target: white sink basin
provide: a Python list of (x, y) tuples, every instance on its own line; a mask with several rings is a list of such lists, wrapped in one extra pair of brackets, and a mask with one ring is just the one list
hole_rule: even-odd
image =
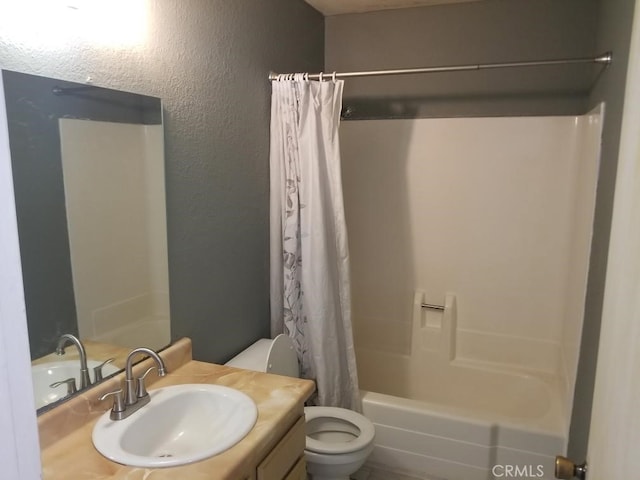
[(182, 384), (150, 391), (151, 402), (124, 420), (111, 421), (109, 411), (99, 418), (93, 430), (92, 440), (96, 449), (104, 456), (115, 462), (130, 466), (154, 468), (182, 465), (198, 461), (220, 453), (230, 448), (246, 436), (252, 430), (257, 418), (257, 408), (252, 399), (242, 392), (224, 386), (200, 384)]
[[(67, 389), (64, 384), (55, 388), (49, 387), (52, 383), (65, 380), (72, 377), (76, 379), (77, 388), (80, 389), (80, 365), (79, 360), (67, 360), (63, 361), (49, 362), (31, 366), (36, 408), (40, 408), (67, 396)], [(104, 378), (120, 370), (116, 367), (110, 364), (106, 364), (102, 369)], [(101, 364), (102, 361), (87, 360), (87, 365), (93, 382), (93, 368)]]

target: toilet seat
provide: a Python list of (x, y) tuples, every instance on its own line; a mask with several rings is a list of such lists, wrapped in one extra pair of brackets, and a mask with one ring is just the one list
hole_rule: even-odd
[(313, 420), (319, 418), (324, 418), (338, 420), (342, 421), (357, 429), (359, 433), (354, 439), (346, 442), (328, 442), (315, 439), (307, 435), (306, 440), (306, 450), (321, 454), (345, 454), (364, 449), (372, 442), (375, 434), (375, 430), (373, 424), (364, 416), (356, 412), (347, 409), (334, 407), (305, 407), (305, 417), (307, 424)]

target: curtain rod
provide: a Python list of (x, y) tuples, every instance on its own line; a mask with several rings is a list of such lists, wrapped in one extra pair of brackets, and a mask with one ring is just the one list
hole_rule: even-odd
[[(460, 65), (417, 68), (407, 69), (367, 71), (349, 72), (336, 73), (338, 72), (326, 73), (308, 74), (308, 79), (313, 80), (327, 80), (337, 78), (345, 78), (375, 76), (415, 74), (428, 73), (452, 72), (507, 68), (578, 64), (593, 63), (608, 66), (612, 61), (612, 52), (608, 52), (596, 57), (573, 58), (548, 60), (515, 62)], [(270, 71), (268, 78), (271, 81), (277, 80), (279, 74)]]

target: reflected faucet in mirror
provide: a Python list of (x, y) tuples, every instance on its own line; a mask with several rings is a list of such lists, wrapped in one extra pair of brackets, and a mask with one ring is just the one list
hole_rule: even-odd
[[(88, 388), (105, 377), (120, 371), (119, 365), (111, 365), (114, 361), (124, 366), (125, 353), (113, 348), (99, 348), (93, 341), (81, 342), (75, 335), (65, 334), (59, 338), (57, 350), (71, 358), (65, 359), (58, 359), (56, 352), (34, 361), (31, 368), (36, 408), (49, 407), (59, 401), (68, 398), (84, 388)], [(84, 375), (85, 365), (87, 371), (94, 369), (93, 378)], [(86, 387), (79, 387), (83, 382), (81, 378), (85, 378)], [(113, 355), (121, 355), (112, 357), (105, 360), (100, 359)], [(69, 351), (69, 345), (74, 345), (76, 348)]]
[(78, 349), (80, 365), (80, 389), (84, 389), (91, 385), (91, 382), (88, 370), (87, 363), (86, 351), (81, 341), (73, 335), (69, 334), (63, 334), (59, 340), (56, 349), (56, 354), (60, 356), (65, 354), (65, 347), (67, 343), (71, 343)]
[(103, 376), (104, 374), (103, 370), (105, 366), (116, 360), (113, 357), (108, 359), (102, 363), (98, 365), (93, 368), (94, 374), (94, 383), (97, 383), (103, 380)]
[(62, 385), (66, 385), (67, 387), (67, 396), (69, 396), (77, 392), (77, 388), (76, 384), (75, 377), (70, 377), (70, 378), (50, 384), (50, 388), (56, 388)]

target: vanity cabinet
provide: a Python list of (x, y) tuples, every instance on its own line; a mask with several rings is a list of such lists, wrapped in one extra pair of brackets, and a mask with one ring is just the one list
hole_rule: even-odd
[(255, 480), (306, 480), (306, 467), (304, 455), (305, 441), (305, 421), (304, 415), (299, 418), (262, 462), (256, 467)]
[[(123, 374), (113, 377), (38, 417), (40, 436), (43, 480), (69, 480), (69, 465), (74, 465), (73, 480), (89, 480), (97, 478), (112, 480), (143, 480), (148, 477), (157, 480), (194, 479), (227, 480), (306, 480), (304, 403), (316, 388), (313, 381), (236, 369), (230, 367), (195, 361), (191, 358), (190, 340), (178, 341), (161, 354), (170, 374), (162, 378), (152, 378), (154, 388), (186, 383), (219, 384), (242, 391), (252, 397), (258, 409), (256, 425), (248, 435), (229, 450), (198, 462), (170, 468), (148, 469), (129, 467), (111, 462), (95, 449), (91, 441), (93, 428), (98, 415), (108, 407), (96, 399), (101, 395), (119, 388)], [(151, 359), (147, 359), (134, 366), (134, 376), (141, 376), (151, 365)]]

